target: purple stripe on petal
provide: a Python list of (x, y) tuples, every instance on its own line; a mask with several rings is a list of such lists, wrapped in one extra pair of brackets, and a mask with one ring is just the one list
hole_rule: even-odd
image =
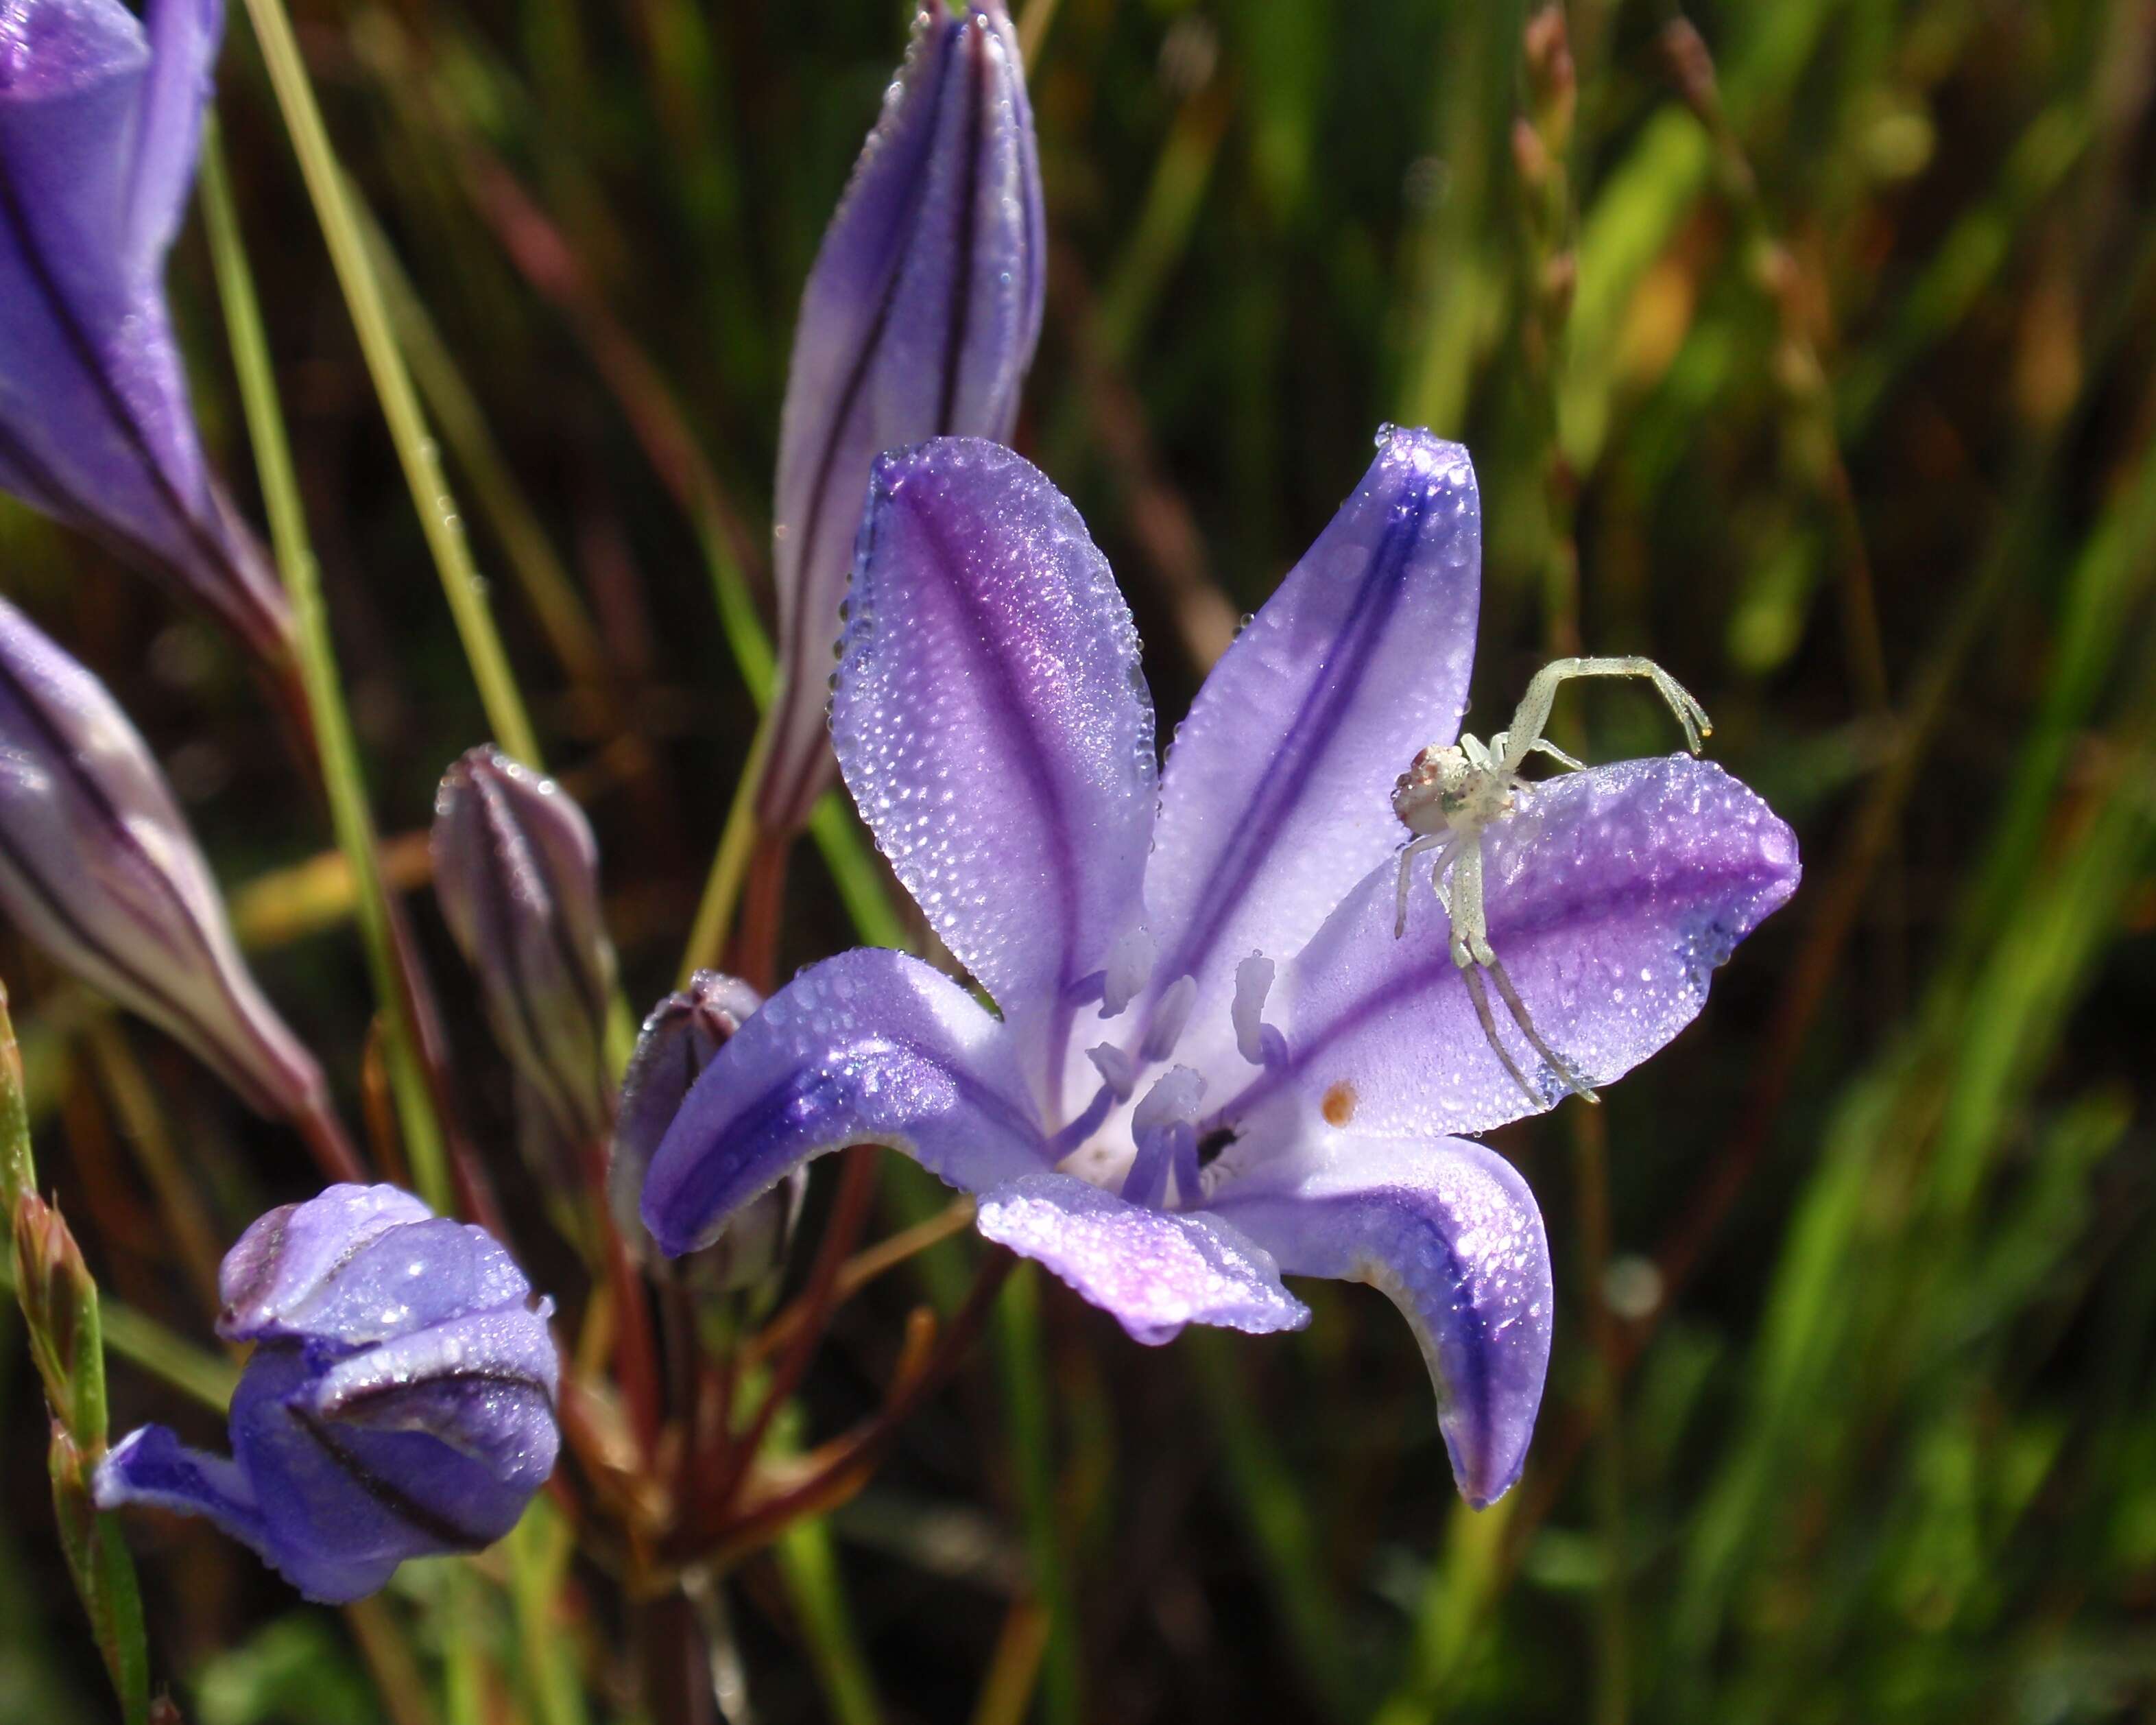
[(149, 74), (142, 90), (125, 220), (127, 247), (145, 275), (154, 276), (182, 222), (191, 187), (204, 112), (212, 92), (212, 74), (224, 27), (222, 0), (147, 0), (143, 18), (152, 54)]
[(736, 1212), (813, 1157), (857, 1142), (874, 1142), (906, 1152), (951, 1185), (976, 1192), (1040, 1168), (1047, 1153), (1038, 1115), (1019, 1067), (1009, 1032), (952, 981), (917, 960), (886, 950), (862, 948), (814, 966), (777, 993), (720, 1049), (688, 1095), (652, 1162), (641, 1204), (645, 1224), (665, 1252), (675, 1256), (711, 1243)]
[(1395, 848), (1401, 834), (1389, 800), (1395, 778), (1424, 743), (1454, 737), (1466, 698), (1478, 602), (1480, 506), (1466, 450), (1415, 429), (1389, 429), (1358, 490), (1209, 675), (1170, 749), (1163, 782), (1158, 841), (1146, 875), (1146, 903), (1163, 943), (1153, 993), (1188, 973), (1199, 979), (1194, 1021), (1215, 1029), (1229, 1021), (1237, 965), (1255, 951), (1282, 960), (1301, 947), (1354, 883)]
[(1460, 1491), (1472, 1507), (1487, 1507), (1518, 1479), (1539, 1406), (1549, 1355), (1553, 1299), (1548, 1250), (1539, 1210), (1525, 1181), (1502, 1157), (1481, 1145), (1455, 1138), (1429, 1143), (1332, 1137), (1322, 1166), (1295, 1183), (1226, 1188), (1214, 1209), (1272, 1254), (1286, 1273), (1364, 1281), (1384, 1292), (1408, 1318), (1433, 1377), (1442, 1430)]
[[(832, 706), (833, 735), (849, 786), (881, 848), (938, 934), (996, 999), (1038, 1082), (1065, 1043), (1081, 982), (1104, 971), (1116, 943), (1137, 916), (1155, 793), (1152, 719), (1128, 609), (1075, 510), (1037, 469), (1004, 448), (977, 440), (942, 439), (880, 462), (861, 539), (844, 655)], [(1052, 1091), (1044, 1101), (1051, 1117), (1062, 1108)]]
[[(1546, 1041), (1594, 1084), (1611, 1082), (1669, 1041), (1704, 1005), (1711, 971), (1795, 889), (1799, 872), (1794, 834), (1753, 792), (1712, 763), (1678, 756), (1599, 767), (1535, 786), (1519, 812), (1483, 834), (1489, 939)], [(1260, 1089), (1291, 1081), (1311, 1103), (1350, 1108), (1356, 1132), (1431, 1138), (1494, 1127), (1532, 1110), (1487, 1044), (1449, 952), (1449, 927), (1430, 886), (1427, 863), (1414, 875), (1404, 937), (1394, 939), (1397, 868), (1386, 862), (1357, 887), (1286, 974), (1290, 1067), (1260, 1081)], [(1551, 1106), (1563, 1090), (1500, 1014), (1499, 1024), (1523, 1070), (1540, 1075)]]
[(1301, 1328), (1309, 1322), (1309, 1309), (1282, 1287), (1271, 1255), (1233, 1225), (1209, 1213), (1187, 1214), (1142, 1208), (1073, 1177), (1044, 1171), (985, 1193), (981, 1199), (975, 1224), (984, 1236), (1044, 1265), (1091, 1302), (1113, 1315), (1134, 1340), (1152, 1346), (1169, 1342), (1187, 1323), (1199, 1322), (1259, 1333)]

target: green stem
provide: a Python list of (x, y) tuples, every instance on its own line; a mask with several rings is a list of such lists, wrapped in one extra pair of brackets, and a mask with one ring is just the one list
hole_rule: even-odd
[(333, 828), (357, 888), (356, 911), (381, 1019), (389, 1081), (419, 1195), (445, 1214), (451, 1201), (442, 1134), (432, 1103), (403, 981), (362, 766), (342, 689), (262, 321), (216, 126), (205, 128), (201, 164), (202, 198), (217, 279), (279, 567), (294, 607), (300, 675), (313, 726)]
[(1056, 1501), (1050, 1389), (1045, 1370), (1037, 1278), (1031, 1265), (1021, 1265), (1007, 1282), (997, 1301), (995, 1326), (1011, 1445), (1033, 1589), (1049, 1619), (1049, 1635), (1041, 1676), (1042, 1712), (1049, 1725), (1080, 1725), (1085, 1717), (1081, 1686), (1081, 1653)]
[(247, 0), (247, 9), (411, 493), (495, 741), (514, 757), (536, 768), (544, 764), (494, 621), (431, 435), (395, 335), (352, 198), (327, 134), (283, 0)]

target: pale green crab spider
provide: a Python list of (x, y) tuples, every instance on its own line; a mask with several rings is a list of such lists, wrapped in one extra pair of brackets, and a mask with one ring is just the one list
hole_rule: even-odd
[(1486, 829), (1512, 816), (1521, 793), (1532, 788), (1519, 771), (1530, 753), (1543, 752), (1571, 772), (1584, 766), (1542, 736), (1560, 684), (1581, 676), (1635, 676), (1650, 678), (1682, 726), (1688, 749), (1697, 756), (1712, 726), (1698, 701), (1657, 665), (1643, 656), (1565, 658), (1548, 665), (1532, 680), (1507, 729), (1494, 735), (1488, 744), (1463, 732), (1455, 745), (1430, 744), (1398, 778), (1392, 801), (1397, 816), (1414, 836), (1400, 851), (1395, 938), (1404, 934), (1412, 863), (1419, 854), (1435, 850), (1431, 884), (1451, 923), (1450, 950), (1490, 1045), (1520, 1088), (1539, 1108), (1544, 1101), (1501, 1040), (1481, 978), (1486, 972), (1527, 1042), (1569, 1090), (1592, 1103), (1599, 1099), (1575, 1068), (1542, 1037), (1487, 937), (1481, 836)]

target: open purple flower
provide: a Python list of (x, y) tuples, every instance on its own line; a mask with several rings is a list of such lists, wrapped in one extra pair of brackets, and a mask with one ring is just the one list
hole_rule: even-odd
[(162, 290), (163, 264), (188, 196), (223, 19), (220, 0), (149, 0), (141, 21), (118, 0), (12, 0), (0, 9), (0, 486), (96, 537), (214, 612), (258, 654), (274, 661), (287, 654), (291, 625), (285, 597), (257, 543), (235, 516), (204, 462)]
[[(668, 1251), (690, 1250), (808, 1158), (858, 1141), (891, 1145), (978, 1198), (980, 1231), (1043, 1263), (1147, 1343), (1198, 1321), (1260, 1332), (1307, 1322), (1281, 1272), (1369, 1281), (1407, 1315), (1436, 1382), (1440, 1424), (1466, 1501), (1486, 1506), (1517, 1478), (1544, 1382), (1553, 1303), (1545, 1234), (1530, 1190), (1502, 1156), (1456, 1134), (1492, 1128), (1535, 1107), (1482, 1031), (1435, 894), (1417, 891), (1395, 938), (1400, 827), (1389, 802), (1399, 772), (1428, 739), (1452, 737), (1465, 705), (1477, 604), (1480, 509), (1466, 451), (1418, 431), (1389, 431), (1363, 485), (1211, 675), (1158, 773), (1152, 713), (1128, 611), (1075, 511), (1036, 469), (993, 444), (947, 439), (879, 461), (863, 529), (831, 718), (839, 761), (865, 820), (935, 930), (997, 1002), (1000, 1019), (929, 966), (891, 951), (855, 950), (804, 971), (718, 1051), (658, 1152), (643, 1200), (645, 1221)], [(1711, 971), (1796, 885), (1794, 836), (1758, 798), (1715, 766), (1683, 756), (1594, 768), (1539, 784), (1482, 841), (1487, 931), (1544, 1037), (1592, 1082), (1608, 1083), (1663, 1045), (1702, 1009)], [(1522, 1044), (1512, 1055), (1550, 1106), (1568, 1081)]]
[(776, 482), (773, 575), (778, 603), (780, 673), (757, 814), (767, 830), (788, 833), (801, 825), (833, 777), (823, 716), (826, 680), (870, 466), (878, 452), (948, 434), (1008, 439), (1042, 322), (1046, 246), (1039, 168), (1022, 57), (1004, 0), (971, 0), (955, 13), (942, 0), (921, 0), (910, 47), (828, 229), (805, 287), (789, 369)]
[(550, 1310), (503, 1248), (481, 1229), (434, 1216), (420, 1200), (392, 1186), (333, 1185), (310, 1201), (269, 1211), (246, 1230), (221, 1266), (219, 1335), (254, 1347), (230, 1407), (231, 1459), (187, 1448), (170, 1430), (152, 1425), (129, 1435), (100, 1463), (93, 1489), (100, 1508), (136, 1502), (204, 1517), (252, 1548), (311, 1599), (341, 1603), (376, 1591), (405, 1558), (482, 1548), (510, 1531), (555, 1465), (558, 1359), (547, 1321)]

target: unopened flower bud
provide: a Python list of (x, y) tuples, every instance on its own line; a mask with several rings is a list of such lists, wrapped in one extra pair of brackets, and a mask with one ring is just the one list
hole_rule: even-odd
[[(666, 997), (646, 1018), (625, 1076), (613, 1135), (608, 1194), (618, 1228), (634, 1249), (649, 1241), (639, 1210), (644, 1180), (653, 1158), (696, 1081), (719, 1049), (762, 1004), (762, 997), (747, 982), (709, 969), (697, 973), (689, 988)], [(738, 1212), (716, 1240), (687, 1262), (689, 1273), (711, 1286), (727, 1291), (752, 1286), (769, 1275), (783, 1258), (806, 1190), (806, 1170), (798, 1169)]]
[(205, 1517), (250, 1547), (311, 1599), (341, 1603), (377, 1590), (405, 1558), (481, 1549), (510, 1531), (556, 1463), (558, 1359), (547, 1321), (552, 1311), (499, 1244), (481, 1229), (434, 1216), (419, 1200), (393, 1187), (339, 1185), (259, 1218), (226, 1256), (220, 1277), (222, 1337), (254, 1345), (229, 1409), (230, 1459), (192, 1450), (161, 1426), (141, 1428), (113, 1449), (95, 1477), (100, 1508), (136, 1502)]
[(520, 1096), (559, 1149), (603, 1145), (611, 1124), (613, 1096), (604, 1056), (604, 1024), (615, 960), (600, 916), (597, 846), (584, 814), (557, 784), (487, 746), (468, 752), (446, 773), (438, 793), (431, 844), (436, 892), (448, 924), (477, 977), (490, 1026), (520, 1079)]
[(223, 22), (218, 0), (149, 0), (141, 21), (119, 0), (13, 0), (0, 24), (0, 487), (87, 532), (213, 611), (264, 659), (285, 658), (292, 630), (286, 599), (256, 541), (239, 521), (203, 459), (162, 285), (165, 256), (186, 208)]
[(1009, 439), (1043, 318), (1045, 243), (1036, 147), (1019, 48), (1004, 0), (976, 0), (955, 17), (942, 0), (923, 0), (909, 49), (825, 236), (804, 291), (792, 355), (776, 483), (773, 572), (778, 604), (781, 680), (757, 812), (767, 830), (792, 832), (836, 775), (824, 726), (825, 685), (874, 456), (943, 434)]
[(4, 601), (0, 601), (0, 907), (61, 965), (113, 999), (157, 1024), (209, 1064), (254, 1107), (274, 1117), (303, 1119), (323, 1115), (325, 1084), (319, 1068), (262, 995), (239, 955), (212, 875), (149, 749), (104, 685)]

